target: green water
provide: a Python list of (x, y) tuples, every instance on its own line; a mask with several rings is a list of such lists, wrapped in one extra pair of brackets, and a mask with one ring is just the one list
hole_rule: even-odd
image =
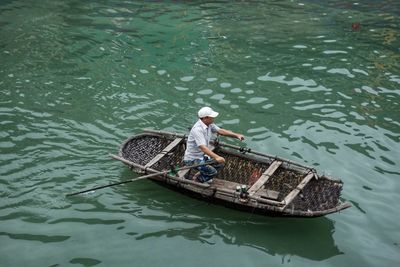
[[(399, 229), (400, 177), (400, 2), (396, 1), (180, 1), (159, 2), (125, 1), (8, 1), (0, 2), (0, 266), (361, 266), (400, 266), (400, 233)], [(197, 110), (204, 105), (210, 105), (221, 114), (217, 120), (218, 125), (244, 134), (247, 140), (242, 145), (314, 166), (320, 172), (344, 180), (343, 200), (351, 202), (353, 207), (340, 213), (314, 219), (269, 218), (235, 211), (192, 199), (147, 181), (101, 190), (78, 197), (65, 198), (65, 194), (134, 177), (123, 165), (109, 159), (108, 154), (117, 152), (119, 144), (129, 136), (146, 128), (183, 132), (195, 122)], [(351, 23), (360, 23), (361, 28), (353, 30)]]

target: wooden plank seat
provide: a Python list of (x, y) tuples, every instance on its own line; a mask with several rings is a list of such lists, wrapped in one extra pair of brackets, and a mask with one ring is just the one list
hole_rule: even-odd
[(153, 165), (157, 162), (173, 149), (178, 145), (179, 145), (183, 138), (176, 138), (166, 147), (157, 155), (149, 162), (145, 165), (145, 168), (151, 167)]
[[(236, 187), (241, 184), (239, 184), (239, 183), (221, 179), (217, 178), (213, 178), (213, 182), (212, 182), (211, 186), (214, 186), (218, 188), (223, 188), (227, 189), (234, 190), (236, 191)], [(279, 192), (271, 190), (263, 190), (258, 192), (252, 195), (266, 199), (270, 199), (274, 200), (278, 199), (279, 193)]]
[(216, 187), (219, 188), (224, 188), (234, 190), (236, 190), (236, 187), (241, 184), (239, 184), (239, 183), (226, 180), (220, 179), (216, 177), (217, 178), (213, 178), (213, 183), (212, 181), (211, 185)]
[(253, 185), (248, 191), (250, 195), (252, 195), (256, 194), (258, 190), (262, 187), (279, 167), (282, 163), (282, 161), (276, 160), (272, 162), (272, 163), (269, 167), (260, 177), (257, 181), (257, 182), (253, 184)]
[(257, 197), (269, 199), (276, 200), (278, 199), (279, 195), (280, 192), (272, 190), (267, 189), (264, 191), (259, 191), (256, 193), (252, 195), (257, 196), (259, 196)]
[(284, 202), (285, 204), (283, 208), (281, 209), (285, 209), (294, 199), (301, 191), (307, 184), (315, 175), (315, 173), (313, 172), (309, 172), (296, 188), (293, 190), (285, 197)]

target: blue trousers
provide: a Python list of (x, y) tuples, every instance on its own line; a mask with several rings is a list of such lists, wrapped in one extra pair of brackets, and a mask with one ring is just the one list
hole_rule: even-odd
[[(203, 165), (195, 168), (200, 172), (200, 176), (197, 178), (202, 182), (206, 182), (216, 175), (220, 169), (224, 167), (224, 164), (216, 164), (212, 166), (210, 165)], [(184, 161), (185, 165), (189, 166), (194, 165), (206, 163), (209, 159), (206, 157), (203, 159), (198, 159), (194, 160)]]

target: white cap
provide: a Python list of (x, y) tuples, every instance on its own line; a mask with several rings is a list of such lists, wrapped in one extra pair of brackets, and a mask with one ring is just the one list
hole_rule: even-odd
[(198, 116), (199, 118), (210, 117), (214, 118), (218, 116), (219, 114), (220, 113), (216, 112), (209, 107), (205, 107), (201, 108), (198, 112)]

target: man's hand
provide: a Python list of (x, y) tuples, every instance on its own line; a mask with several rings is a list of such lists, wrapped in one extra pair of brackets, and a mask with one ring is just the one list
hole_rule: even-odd
[(222, 128), (218, 130), (218, 132), (220, 135), (227, 136), (238, 139), (242, 141), (244, 140), (244, 136), (241, 134), (236, 133), (229, 130), (223, 129)]
[(218, 156), (216, 157), (215, 158), (215, 159), (218, 163), (223, 164), (225, 163), (225, 159), (223, 157), (219, 156)]
[(236, 138), (242, 141), (244, 140), (244, 136), (240, 134), (236, 134)]
[(200, 145), (199, 147), (202, 151), (203, 152), (207, 155), (212, 158), (216, 161), (221, 164), (223, 164), (225, 163), (225, 159), (212, 151), (207, 147), (204, 145)]

